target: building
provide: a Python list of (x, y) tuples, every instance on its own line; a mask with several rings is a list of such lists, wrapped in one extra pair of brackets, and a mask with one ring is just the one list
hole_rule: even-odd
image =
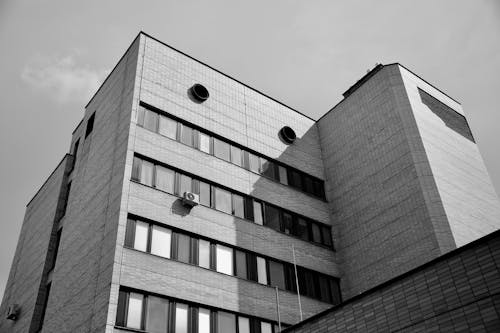
[(69, 152), (28, 204), (16, 252), (0, 310), (0, 332), (113, 332), (138, 331), (157, 332), (212, 332), (278, 332), (278, 321), (286, 327), (314, 315), (500, 228), (500, 206), (459, 103), (399, 64), (378, 65), (344, 93), (344, 99), (317, 121), (141, 32), (85, 108), (85, 115), (73, 133)]

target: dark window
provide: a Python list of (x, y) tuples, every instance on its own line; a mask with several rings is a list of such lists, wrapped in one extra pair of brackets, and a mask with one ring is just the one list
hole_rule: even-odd
[(125, 246), (129, 247), (133, 247), (134, 246), (135, 230), (135, 220), (129, 219), (128, 218), (127, 223), (125, 239)]
[(331, 278), (329, 279), (330, 283), (330, 289), (332, 297), (332, 303), (335, 304), (340, 304), (341, 302), (341, 296), (339, 283), (337, 279), (333, 279)]
[(241, 278), (248, 279), (247, 268), (247, 264), (246, 253), (237, 250), (235, 251), (236, 269), (236, 276), (237, 276)]
[(64, 199), (64, 201), (62, 209), (61, 216), (64, 216), (66, 212), (68, 203), (69, 201), (69, 194), (70, 196), (71, 187), (72, 183), (70, 181), (67, 185), (65, 195), (63, 199)]
[(295, 235), (299, 237), (304, 240), (308, 240), (310, 239), (309, 234), (309, 230), (307, 221), (300, 217), (297, 219), (298, 223), (296, 225), (296, 231)]
[(214, 138), (214, 156), (215, 156), (224, 160), (229, 161), (230, 161), (230, 145), (227, 143), (218, 139)]
[(254, 212), (253, 203), (253, 199), (249, 197), (245, 197), (244, 199), (245, 203), (245, 218), (252, 221), (254, 220)]
[(276, 177), (276, 166), (274, 163), (263, 158), (260, 159), (261, 165), (261, 173), (265, 176), (272, 179), (278, 179), (278, 177)]
[(126, 323), (126, 311), (128, 300), (128, 293), (120, 290), (119, 293), (118, 303), (117, 308), (117, 312), (116, 325), (119, 326), (125, 327)]
[(257, 266), (256, 256), (254, 254), (248, 253), (247, 254), (247, 267), (248, 279), (254, 281), (258, 281)]
[(231, 162), (236, 165), (241, 166), (242, 166), (242, 152), (240, 148), (233, 146), (231, 146)]
[(301, 173), (300, 173), (297, 171), (293, 170), (289, 170), (288, 174), (289, 180), (288, 178), (288, 183), (292, 186), (297, 188), (302, 189), (302, 180)]
[(93, 130), (95, 118), (95, 111), (89, 118), (87, 122), (87, 125), (85, 134), (85, 138), (89, 137), (88, 136)]
[(327, 277), (322, 275), (319, 275), (318, 277), (319, 297), (322, 301), (330, 303), (332, 302), (332, 294), (331, 294), (329, 282)]
[(151, 131), (156, 132), (158, 131), (158, 127), (159, 115), (156, 113), (149, 110), (146, 110), (145, 114), (144, 123), (144, 128), (145, 128)]
[(293, 229), (293, 215), (290, 214), (286, 212), (283, 212), (283, 231), (287, 234), (291, 234)]
[(80, 142), (79, 138), (74, 144), (73, 149), (73, 160), (72, 164), (71, 169), (73, 169), (76, 163), (77, 159), (78, 150), (79, 146), (79, 140)]
[(42, 307), (39, 324), (39, 329), (41, 329), (43, 327), (44, 319), (46, 312), (46, 310), (50, 293), (51, 287), (51, 283), (47, 284), (43, 301)]
[(296, 281), (295, 268), (293, 265), (284, 265), (285, 279), (286, 285), (286, 289), (295, 292), (297, 291), (296, 285)]
[(138, 157), (134, 157), (133, 161), (132, 174), (131, 179), (136, 181), (140, 181), (141, 168), (142, 160), (139, 158)]
[(322, 229), (322, 236), (323, 244), (327, 246), (332, 246), (332, 240), (331, 231), (329, 227), (323, 226)]
[(285, 167), (281, 166), (278, 167), (279, 173), (279, 180), (282, 184), (287, 185), (288, 185), (288, 181), (287, 170)]
[(233, 203), (233, 215), (238, 216), (236, 217), (244, 218), (244, 199), (243, 197), (239, 195), (234, 194), (232, 195)]
[(285, 281), (284, 268), (282, 263), (280, 263), (273, 261), (269, 261), (269, 268), (270, 282), (271, 286), (275, 286), (281, 289), (286, 289)]
[(304, 175), (303, 179), (304, 181), (303, 188), (304, 186), (304, 191), (311, 194), (314, 194), (314, 187), (313, 185), (314, 179), (307, 175)]
[(50, 270), (53, 270), (55, 266), (59, 249), (60, 243), (61, 238), (62, 228), (58, 230), (56, 237), (55, 245), (54, 250), (52, 257), (52, 261)]
[(268, 205), (265, 205), (265, 225), (271, 228), (276, 230), (280, 230), (280, 219), (279, 214), (280, 216), (280, 211), (276, 208), (272, 206)]
[(168, 308), (169, 304), (167, 299), (152, 296), (148, 296), (147, 299), (146, 331), (154, 333), (166, 332), (168, 324)]
[(323, 181), (318, 180), (314, 180), (313, 186), (314, 188), (312, 193), (318, 197), (323, 198), (325, 197), (324, 189), (324, 185)]
[(205, 206), (210, 207), (210, 185), (204, 182), (199, 181), (199, 188), (200, 204)]
[(190, 247), (191, 249), (190, 241), (190, 237), (186, 235), (175, 233), (177, 242), (176, 252), (177, 260), (178, 260), (182, 262), (189, 263), (190, 261)]
[(137, 124), (140, 126), (144, 126), (144, 119), (146, 111), (146, 110), (143, 106), (139, 106), (138, 111), (137, 120)]
[(318, 224), (314, 223), (311, 224), (312, 234), (312, 238), (313, 242), (320, 243), (321, 243), (321, 234), (320, 227)]
[(185, 125), (181, 124), (181, 131), (180, 138), (180, 142), (185, 144), (189, 146), (193, 146), (193, 129)]

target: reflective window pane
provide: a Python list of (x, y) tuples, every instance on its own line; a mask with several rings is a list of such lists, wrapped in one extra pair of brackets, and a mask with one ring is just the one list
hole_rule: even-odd
[(191, 192), (192, 190), (192, 178), (188, 176), (184, 175), (181, 174), (180, 177), (179, 189), (179, 193), (181, 196), (186, 192)]
[(177, 137), (177, 123), (176, 121), (171, 119), (164, 116), (160, 116), (159, 127), (159, 132), (160, 134), (175, 140)]
[(144, 123), (144, 128), (154, 132), (157, 132), (158, 126), (158, 121), (159, 115), (156, 113), (149, 110), (146, 110), (145, 114)]
[(134, 249), (140, 250), (145, 252), (147, 249), (148, 233), (149, 229), (149, 225), (146, 223), (137, 220), (136, 225), (134, 244)]
[(165, 299), (152, 296), (148, 296), (147, 303), (146, 331), (154, 333), (165, 333), (167, 329), (168, 313), (168, 301)]
[(177, 234), (177, 260), (181, 261), (182, 262), (189, 263), (190, 255), (190, 237), (186, 235), (181, 234)]
[(215, 188), (215, 207), (216, 209), (227, 213), (232, 214), (232, 205), (231, 201), (232, 201), (230, 192), (219, 188)]
[(219, 272), (230, 275), (233, 275), (233, 251), (231, 248), (224, 246), (220, 245), (216, 245), (216, 270)]
[(257, 266), (258, 282), (262, 284), (267, 285), (268, 283), (267, 276), (266, 261), (264, 258), (258, 257), (257, 258)]
[(250, 333), (250, 322), (249, 318), (238, 316), (238, 323), (239, 333)]
[(274, 163), (263, 158), (260, 159), (261, 165), (261, 173), (265, 176), (269, 178), (274, 179), (276, 178), (275, 169), (275, 165)]
[(272, 206), (266, 204), (265, 209), (265, 224), (271, 228), (276, 230), (280, 230), (280, 211), (276, 208)]
[(188, 304), (176, 303), (175, 320), (175, 333), (188, 333)]
[(231, 162), (236, 165), (241, 166), (242, 166), (242, 152), (240, 148), (233, 146), (231, 146)]
[(134, 157), (133, 161), (132, 174), (131, 179), (136, 181), (140, 181), (141, 177), (141, 169), (142, 161), (140, 158), (136, 157)]
[(249, 162), (249, 169), (254, 172), (257, 173), (259, 173), (259, 157), (250, 153), (248, 154)]
[(214, 156), (215, 156), (224, 160), (229, 161), (230, 161), (230, 146), (229, 144), (218, 139), (214, 138)]
[(320, 226), (315, 223), (313, 223), (311, 224), (312, 236), (312, 240), (317, 243), (321, 243), (321, 235)]
[(282, 167), (283, 166), (278, 166), (279, 172), (279, 181), (283, 184), (288, 185), (288, 177), (286, 168)]
[(210, 269), (210, 242), (205, 240), (200, 239), (198, 242), (198, 252), (199, 250), (198, 257), (198, 262), (199, 266)]
[(170, 258), (171, 252), (171, 238), (172, 232), (168, 229), (154, 225), (152, 228), (151, 245), (151, 253), (157, 255), (167, 258)]
[(141, 126), (144, 126), (144, 119), (146, 110), (143, 106), (139, 106), (138, 111), (137, 120), (137, 124)]
[(189, 146), (193, 146), (193, 130), (189, 127), (185, 125), (181, 124), (181, 131), (180, 138), (180, 142), (185, 144)]
[(332, 246), (332, 238), (330, 228), (323, 226), (322, 229), (322, 236), (323, 244), (328, 246)]
[(143, 160), (142, 162), (141, 169), (140, 183), (150, 186), (153, 186), (153, 179), (154, 167), (153, 163), (146, 161)]
[(332, 301), (331, 297), (332, 297), (330, 290), (329, 282), (327, 278), (325, 276), (319, 275), (318, 278), (319, 289), (320, 295), (319, 295), (321, 300), (327, 302), (331, 303)]
[(210, 309), (200, 308), (198, 310), (198, 333), (210, 333), (210, 326), (211, 328), (210, 319)]
[(232, 195), (233, 203), (233, 215), (238, 216), (236, 217), (244, 218), (244, 199), (243, 197), (239, 195), (234, 194)]
[(210, 185), (206, 183), (200, 181), (199, 184), (199, 188), (200, 204), (205, 206), (210, 207)]
[(298, 220), (297, 228), (297, 232), (296, 235), (302, 239), (307, 240), (309, 240), (309, 236), (308, 223), (304, 219), (299, 217)]
[(156, 188), (167, 192), (173, 194), (174, 192), (175, 173), (174, 171), (158, 165), (156, 167)]
[(290, 234), (292, 233), (293, 223), (293, 217), (291, 214), (284, 212), (283, 213), (283, 225), (284, 231), (286, 234)]
[(298, 172), (293, 170), (289, 170), (288, 172), (289, 178), (288, 180), (290, 185), (297, 188), (302, 189), (302, 185), (301, 174)]
[(210, 136), (207, 135), (203, 133), (199, 132), (199, 149), (204, 152), (209, 153), (210, 153)]
[(247, 270), (247, 266), (246, 253), (237, 250), (235, 251), (236, 267), (236, 276), (240, 277), (244, 279), (248, 279)]
[(261, 333), (272, 333), (272, 325), (270, 323), (262, 322), (261, 323)]
[(220, 333), (235, 333), (236, 331), (236, 326), (235, 315), (233, 314), (222, 311), (218, 311), (217, 314), (218, 314), (217, 321), (217, 332)]
[(254, 221), (256, 224), (263, 225), (262, 205), (261, 203), (257, 201), (253, 201), (254, 215)]
[(306, 175), (303, 178), (303, 182), (304, 182), (303, 186), (303, 190), (308, 193), (313, 194), (314, 192), (313, 180), (310, 176)]
[(143, 295), (136, 293), (130, 293), (128, 305), (127, 320), (127, 327), (141, 329), (142, 317)]
[(275, 286), (281, 289), (286, 289), (285, 285), (285, 281), (284, 268), (282, 263), (280, 263), (273, 261), (269, 261), (269, 270), (270, 280), (271, 286)]

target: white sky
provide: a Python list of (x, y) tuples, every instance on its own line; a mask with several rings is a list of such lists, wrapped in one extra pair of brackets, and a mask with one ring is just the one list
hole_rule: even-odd
[(377, 63), (399, 62), (462, 103), (477, 142), (498, 193), (500, 189), (500, 161), (498, 132), (500, 128), (500, 2), (496, 0), (461, 1), (457, 0), (383, 1), (299, 1), (285, 0), (263, 1), (136, 1), (0, 0), (0, 107), (2, 118), (0, 122), (0, 209), (3, 217), (0, 222), (0, 296), (3, 294), (24, 214), (25, 206), (68, 150), (71, 133), (81, 118), (85, 104), (140, 30), (144, 31), (165, 42), (314, 118), (318, 118), (340, 100), (342, 93)]

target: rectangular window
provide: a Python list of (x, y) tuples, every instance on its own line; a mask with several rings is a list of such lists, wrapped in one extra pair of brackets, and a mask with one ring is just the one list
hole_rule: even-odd
[(75, 166), (77, 159), (78, 150), (79, 146), (79, 140), (80, 142), (79, 138), (74, 144), (73, 149), (73, 156), (72, 169)]
[(262, 322), (261, 323), (261, 333), (272, 333), (272, 325), (270, 323)]
[(176, 302), (175, 317), (175, 333), (188, 333), (188, 310), (189, 308), (187, 304), (177, 303)]
[(254, 214), (254, 221), (256, 224), (263, 225), (262, 205), (260, 202), (254, 200), (253, 202)]
[(272, 179), (276, 179), (275, 165), (274, 163), (263, 158), (260, 158), (261, 168), (261, 173), (265, 176)]
[(229, 144), (218, 139), (214, 138), (214, 156), (215, 156), (224, 160), (229, 161), (230, 161), (230, 146)]
[(156, 188), (157, 188), (163, 191), (173, 194), (174, 192), (175, 177), (175, 173), (174, 171), (158, 165), (156, 167)]
[(273, 261), (269, 261), (269, 270), (270, 280), (271, 286), (275, 286), (281, 289), (286, 289), (285, 281), (284, 268), (283, 264)]
[(231, 162), (236, 165), (241, 166), (242, 166), (242, 152), (240, 148), (233, 146), (231, 146)]
[(217, 333), (236, 333), (236, 320), (235, 315), (227, 312), (222, 311), (218, 311), (217, 314), (218, 314), (217, 319)]
[(320, 227), (318, 224), (314, 223), (311, 224), (312, 236), (312, 241), (321, 244), (321, 232)]
[(332, 297), (332, 303), (335, 304), (340, 304), (341, 302), (341, 298), (340, 287), (337, 279), (333, 279), (331, 278), (329, 279), (330, 285), (330, 289)]
[(143, 160), (142, 161), (140, 171), (140, 182), (145, 185), (152, 186), (153, 186), (153, 184), (154, 164), (150, 162)]
[(287, 170), (286, 168), (282, 166), (278, 166), (279, 174), (279, 179), (280, 183), (285, 184), (283, 185), (288, 185), (288, 179)]
[(142, 322), (143, 300), (144, 296), (142, 294), (134, 293), (130, 293), (129, 296), (128, 308), (127, 317), (127, 327), (139, 329), (142, 329)]
[(309, 230), (307, 221), (300, 217), (298, 219), (297, 227), (297, 231), (296, 235), (302, 239), (304, 240), (308, 240), (310, 239), (309, 234)]
[(199, 132), (199, 149), (204, 152), (210, 154), (210, 136), (207, 135), (201, 132)]
[(89, 118), (87, 122), (86, 130), (85, 134), (85, 138), (87, 138), (93, 130), (95, 118), (95, 111)]
[(179, 195), (181, 195), (181, 196), (186, 192), (192, 192), (192, 178), (188, 176), (180, 174), (179, 189)]
[(236, 272), (235, 271), (236, 275), (237, 276), (244, 279), (248, 279), (246, 253), (245, 253), (241, 251), (235, 250)]
[(176, 121), (171, 119), (164, 116), (160, 116), (159, 123), (159, 133), (164, 136), (165, 136), (174, 140), (176, 140), (177, 136), (177, 123)]
[(322, 229), (322, 240), (324, 245), (328, 246), (332, 246), (332, 238), (331, 231), (329, 227), (323, 226)]
[(310, 176), (306, 175), (304, 175), (303, 179), (304, 183), (303, 186), (303, 190), (308, 193), (312, 194), (314, 193), (313, 180)]
[(233, 275), (233, 251), (231, 248), (221, 245), (217, 244), (219, 245), (216, 245), (216, 270), (219, 272), (230, 275)]
[(265, 205), (265, 225), (275, 230), (280, 230), (280, 213), (279, 209), (269, 205)]
[(244, 206), (245, 214), (245, 218), (252, 221), (254, 220), (253, 200), (253, 199), (249, 197), (245, 197), (244, 199), (244, 203), (245, 207)]
[(288, 178), (288, 183), (292, 186), (297, 188), (302, 189), (302, 183), (301, 174), (298, 172), (294, 170), (289, 170), (288, 174), (289, 180)]
[(190, 241), (190, 237), (186, 235), (180, 234), (176, 234), (177, 238), (177, 260), (182, 261), (180, 262), (189, 263), (190, 261), (190, 248), (191, 246)]
[(259, 157), (253, 154), (249, 153), (248, 152), (249, 166), (249, 170), (255, 172), (255, 173), (259, 173)]
[(293, 216), (290, 214), (286, 212), (283, 212), (283, 231), (287, 234), (291, 234), (293, 229)]
[(209, 269), (210, 269), (210, 242), (205, 240), (200, 239), (198, 242), (198, 258), (199, 266)]
[(181, 127), (180, 142), (189, 146), (193, 146), (193, 129), (183, 124), (181, 124)]
[(238, 332), (241, 333), (250, 333), (250, 323), (249, 318), (238, 316)]
[(257, 268), (258, 282), (262, 284), (267, 285), (268, 283), (267, 277), (266, 260), (263, 258), (257, 256)]
[(145, 114), (144, 123), (144, 128), (145, 128), (151, 131), (156, 132), (158, 131), (158, 121), (159, 115), (156, 113), (149, 110), (146, 110)]
[(325, 302), (331, 303), (332, 301), (331, 296), (332, 296), (330, 291), (329, 284), (327, 277), (320, 275), (318, 277), (318, 285), (320, 294), (319, 295), (321, 300)]
[(244, 218), (244, 199), (243, 197), (239, 195), (234, 194), (232, 195), (233, 205), (233, 215), (238, 216), (236, 217)]
[(152, 226), (151, 249), (151, 253), (166, 258), (170, 258), (171, 252), (171, 239), (172, 231), (168, 229), (154, 225)]
[(231, 201), (232, 201), (230, 192), (216, 187), (214, 187), (215, 193), (215, 207), (216, 209), (226, 213), (231, 214), (232, 212), (232, 208)]
[(139, 181), (140, 183), (140, 178), (142, 161), (140, 158), (136, 157), (134, 157), (133, 162), (131, 179), (135, 181)]
[(211, 319), (210, 321), (211, 315), (211, 311), (208, 309), (203, 308), (199, 308), (198, 311), (198, 332), (196, 333), (210, 333), (211, 323)]
[(199, 183), (199, 188), (200, 204), (205, 206), (210, 207), (210, 185), (201, 181)]
[(149, 225), (146, 223), (139, 221), (138, 221), (134, 224), (136, 224), (135, 234), (134, 245), (134, 249), (135, 249), (146, 252), (147, 250), (148, 237), (149, 229)]
[(137, 125), (142, 126), (144, 126), (144, 119), (146, 110), (143, 106), (139, 106), (138, 110), (137, 121)]
[(318, 180), (314, 180), (313, 185), (313, 194), (317, 196), (318, 197), (323, 198), (325, 197), (324, 188), (324, 184), (322, 181)]
[(148, 296), (147, 301), (146, 329), (148, 332), (155, 333), (165, 333), (167, 329), (168, 323), (168, 301), (165, 299), (153, 296)]

